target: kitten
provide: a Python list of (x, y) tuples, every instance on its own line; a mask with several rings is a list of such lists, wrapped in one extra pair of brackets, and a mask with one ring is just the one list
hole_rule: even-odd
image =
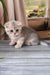
[[(21, 48), (23, 44), (28, 45), (36, 45), (40, 44), (40, 38), (36, 31), (33, 29), (22, 25), (22, 23), (18, 21), (10, 21), (6, 23), (5, 22), (5, 26), (4, 24), (6, 32), (10, 38), (11, 39), (11, 43), (10, 41), (9, 45), (15, 45), (13, 44), (17, 43), (15, 46), (15, 48)], [(41, 42), (41, 44), (47, 45), (46, 44)]]

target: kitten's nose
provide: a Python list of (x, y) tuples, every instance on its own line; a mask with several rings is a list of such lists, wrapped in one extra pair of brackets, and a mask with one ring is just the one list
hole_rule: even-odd
[(16, 33), (15, 31), (14, 36)]

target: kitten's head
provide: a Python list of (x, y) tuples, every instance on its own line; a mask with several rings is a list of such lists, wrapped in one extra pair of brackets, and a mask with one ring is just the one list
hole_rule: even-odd
[(5, 22), (4, 28), (5, 26), (6, 33), (11, 36), (16, 36), (20, 35), (22, 27), (22, 23), (19, 21), (10, 21), (6, 23)]

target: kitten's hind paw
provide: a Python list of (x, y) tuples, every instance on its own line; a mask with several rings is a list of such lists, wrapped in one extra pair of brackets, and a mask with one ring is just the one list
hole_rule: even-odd
[(10, 42), (10, 43), (8, 44), (12, 46), (16, 44), (14, 42)]

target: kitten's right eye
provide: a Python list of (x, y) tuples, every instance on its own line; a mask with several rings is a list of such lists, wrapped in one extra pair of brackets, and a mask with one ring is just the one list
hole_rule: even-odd
[(13, 32), (13, 30), (10, 30), (10, 32)]

